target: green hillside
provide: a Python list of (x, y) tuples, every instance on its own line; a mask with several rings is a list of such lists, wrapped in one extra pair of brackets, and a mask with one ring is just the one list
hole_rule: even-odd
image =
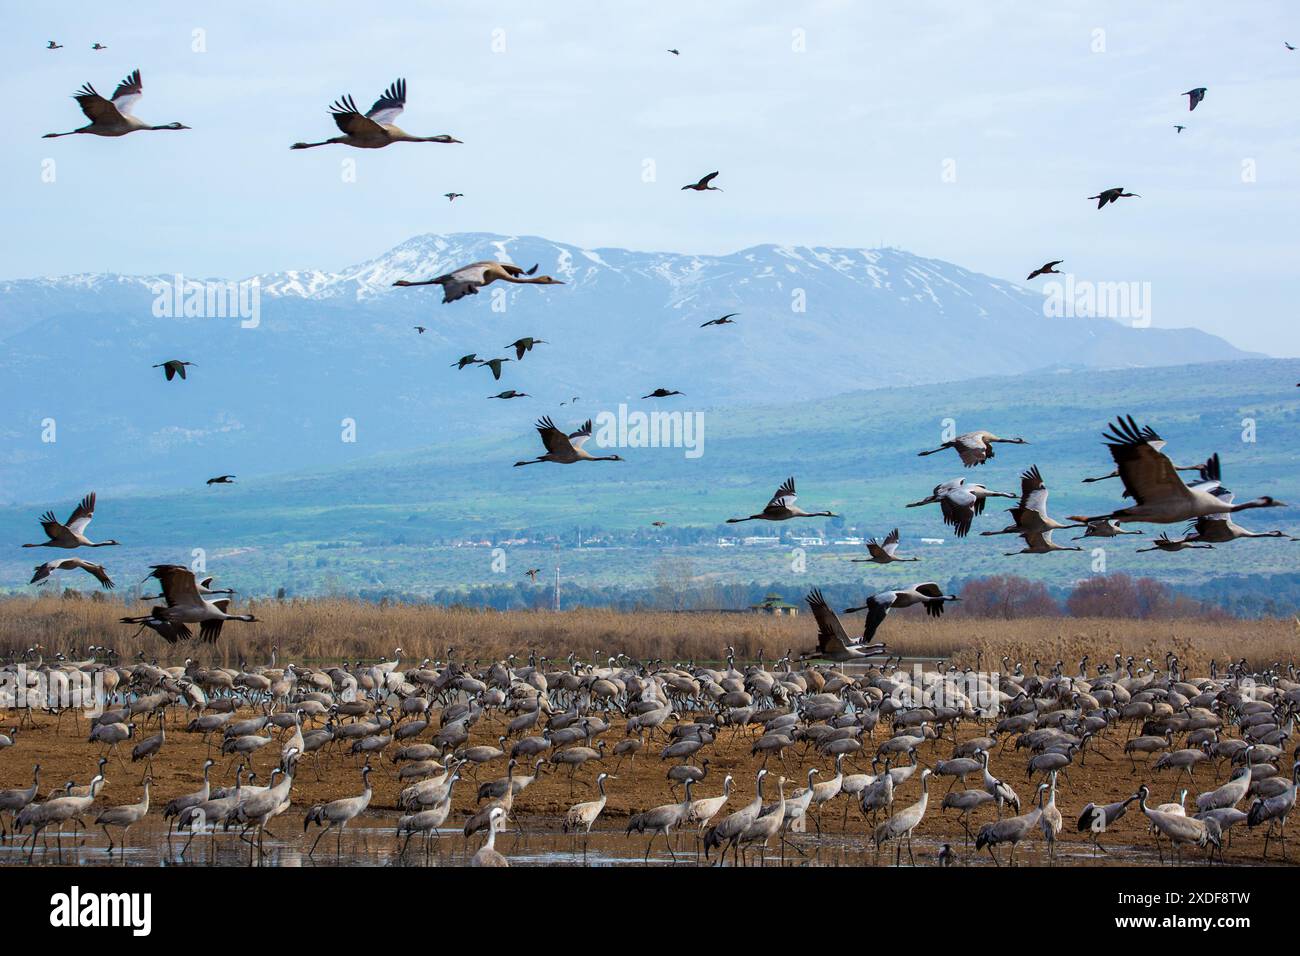
[[(619, 448), (625, 462), (510, 467), (543, 451), (523, 400), (517, 429), (488, 441), (460, 442), (382, 458), (363, 458), (334, 470), (161, 495), (114, 497), (102, 490), (93, 531), (128, 543), (106, 555), (110, 572), (129, 584), (160, 560), (190, 562), (192, 549), (205, 549), (208, 570), (246, 593), (352, 593), (374, 589), (426, 595), (440, 588), (485, 586), (514, 581), (528, 567), (564, 566), (565, 578), (588, 585), (653, 586), (671, 581), (861, 581), (871, 587), (924, 575), (942, 580), (1009, 571), (1063, 585), (1094, 572), (1092, 553), (1002, 557), (1019, 544), (1010, 536), (955, 541), (934, 508), (906, 509), (938, 482), (964, 473), (998, 490), (1018, 491), (1018, 472), (1037, 463), (1052, 491), (1052, 514), (1097, 513), (1122, 505), (1118, 482), (1078, 483), (1113, 467), (1100, 438), (1107, 421), (1124, 412), (1159, 431), (1177, 464), (1194, 463), (1217, 451), (1222, 456), (1225, 484), (1243, 498), (1266, 494), (1295, 503), (1300, 428), (1300, 360), (1261, 360), (1168, 368), (1054, 372), (921, 387), (865, 390), (822, 401), (787, 404), (774, 394), (769, 405), (739, 409), (693, 408), (688, 395), (653, 406), (702, 413), (704, 438), (700, 457), (688, 458), (681, 448)], [(853, 547), (809, 546), (800, 573), (792, 545), (717, 547), (718, 535), (773, 534), (773, 525), (722, 525), (725, 517), (755, 513), (787, 475), (796, 476), (801, 506), (844, 516), (787, 523), (775, 531), (882, 534), (899, 526), (906, 549), (926, 562), (900, 571), (850, 563)], [(1286, 540), (1239, 541), (1212, 551), (1137, 555), (1129, 537), (1107, 547), (1107, 570), (1151, 574), (1175, 584), (1194, 584), (1222, 575), (1295, 571), (1300, 545)], [(983, 428), (1032, 443), (999, 446), (994, 461), (966, 472), (952, 451), (920, 459), (915, 452), (939, 445), (944, 419), (954, 419), (957, 431)], [(47, 506), (63, 513), (71, 504), (32, 496), (31, 507), (0, 512), (4, 538), (16, 544), (39, 533), (33, 516)], [(1241, 522), (1254, 529), (1300, 533), (1300, 507), (1249, 513)], [(9, 590), (23, 590), (36, 552), (10, 550), (0, 567)], [(493, 542), (526, 536), (528, 545), (504, 545), (506, 568), (493, 571), (490, 547), (453, 547), (456, 539)], [(973, 531), (1001, 528), (1005, 517), (992, 508)], [(567, 408), (550, 410), (561, 428), (579, 423)], [(942, 544), (921, 545), (922, 536), (944, 539)], [(813, 365), (793, 373), (817, 375)]]

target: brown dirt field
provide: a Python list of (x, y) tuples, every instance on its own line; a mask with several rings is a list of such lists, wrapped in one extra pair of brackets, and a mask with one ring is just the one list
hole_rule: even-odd
[[(1058, 856), (1075, 865), (1155, 862), (1154, 845), (1136, 805), (1102, 841), (1113, 853), (1094, 860), (1086, 835), (1075, 832), (1074, 823), (1085, 802), (1110, 802), (1132, 793), (1143, 780), (1153, 786), (1152, 804), (1171, 800), (1176, 778), (1171, 771), (1155, 776), (1141, 768), (1135, 777), (1118, 747), (1101, 745), (1111, 762), (1089, 753), (1085, 766), (1071, 768), (1069, 781), (1062, 781), (1057, 803), (1065, 820)], [(41, 762), (43, 793), (71, 779), (84, 784), (92, 776), (101, 747), (86, 742), (87, 722), (65, 714), (58, 732), (53, 717), (40, 714), (37, 728), (21, 729), (16, 746), (0, 752), (0, 789), (28, 785), (32, 763)], [(648, 744), (632, 765), (625, 761), (608, 785), (609, 802), (596, 830), (622, 829), (630, 813), (673, 801), (664, 775), (672, 763), (659, 760), (662, 739)], [(332, 753), (321, 758), (319, 782), (312, 755), (302, 760), (293, 793), (294, 806), (275, 829), (289, 841), (305, 840), (298, 827), (309, 805), (359, 793), (361, 758)], [(169, 721), (167, 742), (153, 766), (155, 817), (169, 798), (198, 789), (206, 751), (200, 735), (189, 735)], [(594, 798), (594, 768), (584, 772), (572, 786), (563, 768), (528, 787), (516, 802), (526, 828), (542, 816), (551, 831), (559, 830), (557, 820), (573, 803)], [(731, 810), (751, 800), (759, 761), (749, 755), (753, 730), (733, 740), (729, 731), (698, 755), (711, 757), (709, 777), (696, 790), (695, 797), (717, 795), (725, 772), (736, 777)], [(845, 796), (828, 804), (822, 823), (835, 849), (823, 850), (821, 862), (871, 863), (870, 828), (851, 807), (846, 834), (841, 829)], [(956, 812), (938, 810), (949, 780), (932, 778), (930, 809), (917, 833), (917, 862), (931, 863), (935, 844), (946, 840), (961, 850), (964, 834)], [(137, 802), (144, 764), (129, 764), (129, 747), (123, 745), (126, 767), (113, 760), (105, 770), (110, 782), (99, 801), (102, 806)], [(809, 766), (833, 774), (832, 763), (814, 753), (803, 755), (800, 745), (788, 751), (784, 770), (776, 759), (769, 763), (769, 796), (775, 797), (775, 778), (783, 772), (790, 779), (786, 793), (804, 785)], [(373, 760), (375, 795), (367, 816), (392, 820), (399, 788), (393, 765), (387, 757)], [(1015, 753), (1011, 744), (993, 754), (992, 772), (1013, 785), (1026, 805), (1033, 790), (1023, 777), (1028, 752)], [(1248, 832), (1244, 824), (1233, 829), (1225, 860), (1239, 865), (1261, 862), (1263, 830)], [(468, 776), (457, 788), (450, 825), (462, 823), (474, 806), (477, 786)], [(1224, 781), (1230, 771), (1223, 765), (1211, 771), (1201, 767), (1189, 800)], [(1019, 862), (1046, 863), (1045, 844), (1037, 834), (1016, 853)], [(952, 741), (929, 741), (919, 752), (923, 766), (950, 756)], [(483, 719), (474, 728), (473, 743), (494, 743), (504, 723)], [(274, 765), (280, 748), (270, 744), (252, 762), (262, 781)], [(916, 776), (896, 796), (895, 810), (912, 803), (920, 794)], [(479, 768), (479, 783), (505, 775), (504, 759)], [(228, 757), (214, 767), (214, 786), (234, 781)], [(958, 728), (959, 740), (986, 733), (988, 728), (972, 721)], [(995, 817), (990, 807), (972, 814), (972, 831)], [(628, 855), (641, 855), (647, 837), (628, 836)], [(811, 822), (808, 835), (794, 838), (810, 855), (816, 843)], [(606, 736), (608, 749), (623, 735), (621, 718)], [(868, 770), (869, 759), (846, 762), (846, 771)], [(876, 742), (863, 748), (872, 752), (886, 734), (878, 727)], [(1124, 731), (1112, 730), (1107, 739), (1121, 743)], [(1270, 863), (1278, 861), (1276, 842), (1269, 844)], [(604, 768), (613, 772), (615, 760), (610, 756)], [(1188, 851), (1185, 860), (1199, 860), (1199, 854)]]

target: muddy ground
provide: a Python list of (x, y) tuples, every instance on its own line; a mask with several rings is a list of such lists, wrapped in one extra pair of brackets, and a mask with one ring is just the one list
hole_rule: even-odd
[[(550, 769), (516, 798), (516, 816), (531, 838), (558, 833), (563, 814), (573, 803), (595, 798), (594, 777), (601, 767), (618, 777), (607, 782), (609, 801), (595, 828), (606, 857), (640, 860), (648, 838), (623, 835), (629, 814), (674, 801), (665, 774), (674, 762), (659, 759), (663, 737), (655, 737), (634, 760), (607, 757), (603, 765), (591, 762), (572, 779), (567, 768)], [(1121, 749), (1126, 730), (1117, 729), (1059, 780), (1058, 806), (1066, 822), (1058, 843), (1057, 862), (1075, 865), (1117, 865), (1156, 862), (1155, 845), (1137, 805), (1100, 840), (1111, 855), (1095, 855), (1088, 834), (1076, 832), (1075, 821), (1086, 802), (1111, 802), (1133, 793), (1142, 781), (1152, 786), (1152, 804), (1171, 800), (1187, 781), (1169, 770), (1154, 775), (1139, 757), (1136, 774)], [(104, 747), (87, 742), (88, 722), (69, 713), (60, 720), (37, 714), (35, 726), (20, 727), (15, 746), (0, 750), (0, 789), (30, 785), (32, 764), (41, 763), (41, 795), (70, 781), (88, 783)], [(293, 806), (273, 827), (279, 843), (304, 848), (318, 831), (302, 835), (302, 816), (312, 804), (360, 793), (362, 757), (347, 754), (345, 742), (338, 749), (302, 759), (292, 792)], [(786, 863), (871, 864), (877, 861), (868, 823), (846, 796), (826, 804), (821, 815), (822, 838), (810, 821), (807, 833), (792, 835)], [(210, 752), (201, 735), (185, 733), (175, 714), (168, 721), (166, 743), (152, 765), (154, 801), (146, 834), (154, 832), (166, 800), (199, 787), (203, 761)], [(728, 731), (690, 760), (710, 759), (708, 777), (695, 788), (695, 798), (720, 794), (725, 773), (736, 778), (729, 810), (751, 800), (761, 759), (750, 754), (757, 730)], [(964, 864), (993, 865), (987, 854), (963, 847), (965, 835), (957, 811), (940, 812), (940, 802), (951, 780), (932, 777), (930, 809), (916, 833), (915, 862), (932, 864), (939, 844), (952, 843)], [(398, 766), (384, 756), (372, 758), (374, 794), (370, 808), (352, 827), (393, 827), (397, 817)], [(106, 769), (108, 783), (97, 804), (105, 806), (138, 802), (145, 763), (130, 763), (130, 746), (123, 744)], [(787, 794), (805, 785), (810, 766), (833, 775), (833, 762), (800, 745), (788, 749), (784, 760), (769, 759), (768, 796), (774, 800), (778, 775), (787, 776)], [(499, 759), (466, 773), (456, 788), (449, 828), (458, 827), (475, 808), (477, 784), (505, 776), (505, 760)], [(1028, 751), (1016, 752), (1011, 739), (992, 754), (992, 773), (1012, 784), (1027, 805), (1035, 786), (1024, 778)], [(1232, 865), (1262, 863), (1264, 828), (1251, 831), (1242, 823), (1225, 840), (1224, 861)], [(1227, 780), (1231, 768), (1223, 763), (1199, 767), (1187, 801)], [(236, 762), (219, 754), (220, 740), (213, 736), (211, 751), (220, 760), (213, 770), (213, 786), (233, 784)], [(485, 717), (474, 726), (471, 744), (496, 744), (505, 721)], [(251, 765), (263, 784), (278, 760), (279, 745), (271, 744), (252, 756)], [(861, 759), (845, 759), (845, 772), (870, 771), (870, 756), (886, 734), (878, 727), (874, 743), (865, 737)], [(1017, 851), (1018, 862), (1047, 864), (1046, 843), (1037, 835)], [(922, 765), (951, 756), (953, 740), (928, 741), (919, 751)], [(895, 811), (920, 798), (919, 773), (896, 793)], [(552, 841), (563, 853), (547, 862), (582, 862), (574, 844), (566, 838)], [(970, 720), (957, 728), (958, 741), (987, 733), (990, 727)], [(622, 718), (616, 718), (605, 738), (609, 751), (624, 735)], [(990, 806), (971, 814), (971, 831), (996, 817)], [(694, 862), (694, 841), (685, 835), (677, 845), (684, 862)], [(462, 853), (463, 838), (443, 835), (444, 852)], [(1277, 841), (1270, 841), (1268, 863), (1281, 862)], [(651, 861), (669, 859), (661, 838)], [(1188, 863), (1204, 860), (1197, 850), (1183, 854)], [(137, 739), (156, 733), (156, 725), (138, 730)], [(880, 863), (893, 863), (892, 847), (880, 855)], [(471, 854), (483, 838), (481, 834), (467, 844)], [(773, 841), (768, 863), (776, 861), (777, 842)], [(972, 774), (967, 785), (979, 787), (979, 774)], [(507, 837), (498, 846), (509, 851), (512, 843)], [(0, 862), (20, 862), (9, 853)], [(0, 727), (18, 724), (16, 715)], [(1300, 859), (1293, 848), (1288, 863)], [(533, 773), (521, 764), (518, 773)], [(102, 833), (91, 833), (103, 845)]]

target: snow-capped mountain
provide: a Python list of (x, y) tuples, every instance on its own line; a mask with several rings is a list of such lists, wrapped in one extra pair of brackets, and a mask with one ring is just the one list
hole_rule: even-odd
[[(26, 500), (36, 488), (67, 476), (70, 456), (98, 481), (159, 485), (224, 472), (297, 471), (489, 431), (527, 430), (532, 419), (579, 395), (579, 411), (593, 412), (665, 387), (682, 391), (693, 409), (818, 398), (861, 388), (946, 381), (1043, 369), (1169, 365), (1247, 357), (1225, 341), (1199, 331), (1135, 328), (1107, 319), (1045, 318), (1041, 293), (902, 251), (761, 245), (723, 256), (584, 249), (535, 236), (419, 235), (377, 257), (338, 271), (302, 270), (256, 276), (256, 318), (187, 316), (171, 287), (175, 276), (80, 275), (0, 282), (0, 398), (0, 500)], [(565, 281), (550, 287), (492, 285), (478, 295), (443, 305), (439, 287), (393, 288), (395, 279), (427, 278), (487, 257), (509, 260)], [(522, 360), (507, 363), (499, 383), (483, 367), (448, 368), (460, 355), (506, 356), (505, 345), (524, 335), (546, 340)], [(152, 365), (174, 357), (194, 361), (188, 381), (167, 382)], [(701, 323), (727, 312), (740, 312), (735, 325), (701, 328)], [(530, 394), (527, 399), (488, 402), (487, 397), (510, 387)], [(356, 422), (356, 442), (342, 441), (343, 419)], [(56, 421), (57, 442), (43, 441), (45, 419)]]

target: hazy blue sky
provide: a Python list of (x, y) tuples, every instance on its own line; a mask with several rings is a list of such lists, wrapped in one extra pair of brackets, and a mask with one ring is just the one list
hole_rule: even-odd
[[(98, 2), (10, 7), (3, 36), (9, 133), (0, 162), (9, 237), (1, 278), (101, 270), (235, 276), (289, 268), (335, 268), (370, 257), (417, 232), (533, 233), (583, 245), (715, 253), (763, 242), (855, 246), (893, 245), (1016, 281), (1048, 258), (1063, 258), (1081, 279), (1149, 281), (1155, 325), (1195, 325), (1271, 355), (1300, 355), (1296, 231), (1300, 176), (1300, 54), (1286, 51), (1283, 39), (1300, 45), (1300, 7), (1285, 2), (1195, 3), (1008, 2), (614, 3), (461, 2), (176, 4), (141, 1), (124, 8)], [(398, 124), (414, 134), (452, 133), (465, 146), (401, 145), (374, 152), (335, 147), (291, 153), (290, 143), (336, 135), (326, 107), (347, 91), (363, 109), (398, 75), (409, 79), (408, 105)], [(146, 92), (135, 112), (152, 124), (181, 120), (193, 131), (41, 140), (85, 122), (69, 95), (88, 80), (106, 95), (135, 66), (142, 70)], [(1098, 212), (1084, 197), (1117, 184), (1144, 196)], [(717, 168), (724, 193), (680, 193), (679, 186)], [(1184, 89), (1208, 86), (1205, 102), (1189, 115)], [(340, 181), (344, 159), (357, 160), (357, 183)], [(56, 160), (56, 182), (41, 183), (42, 161)], [(194, 29), (205, 30), (206, 53), (192, 52)], [(657, 182), (641, 181), (646, 158), (656, 162)], [(956, 182), (942, 181), (945, 160), (955, 161)], [(451, 189), (467, 195), (450, 207), (440, 195)], [(1247, 161), (1253, 161), (1258, 181), (1242, 182)]]

